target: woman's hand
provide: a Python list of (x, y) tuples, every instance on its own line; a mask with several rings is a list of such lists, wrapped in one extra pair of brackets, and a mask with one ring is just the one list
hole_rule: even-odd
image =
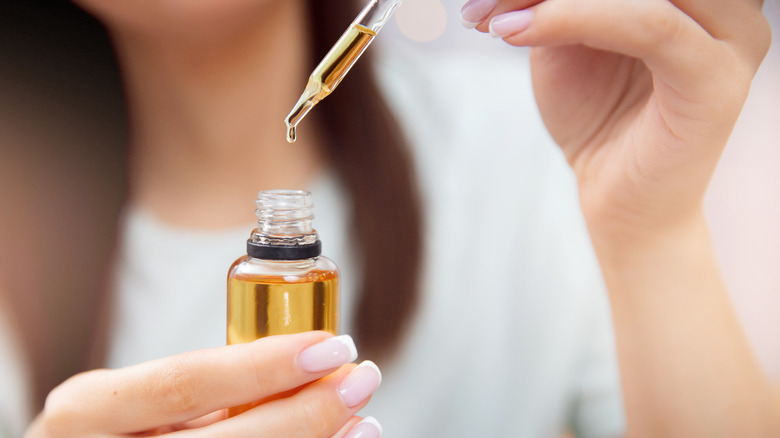
[(532, 68), (535, 93), (545, 123), (577, 174), (583, 211), (597, 246), (633, 244), (635, 240), (699, 215), (706, 186), (743, 105), (753, 77), (769, 46), (770, 34), (759, 0), (473, 0), (463, 8), (463, 17), (484, 32), (490, 31), (514, 46), (532, 46)]
[(754, 75), (768, 48), (770, 34), (758, 0), (473, 0), (463, 8), (463, 20), (516, 46), (533, 46), (531, 63), (536, 97), (545, 123), (577, 174), (580, 201), (608, 289), (614, 324), (629, 437), (780, 436), (780, 416), (771, 389), (742, 332), (722, 282), (702, 211), (702, 199), (714, 168), (739, 114)]
[[(357, 357), (354, 345), (349, 337), (333, 337), (323, 331), (271, 337), (249, 343), (187, 353), (116, 370), (96, 370), (77, 375), (53, 390), (47, 399), (45, 408), (28, 432), (26, 437), (91, 437), (156, 436), (179, 431), (175, 436), (286, 437), (344, 437), (361, 418), (352, 416), (365, 405), (381, 380), (379, 370), (368, 361), (356, 367), (348, 363)], [(257, 404), (252, 409), (227, 419), (227, 408), (249, 403)], [(375, 428), (369, 420), (356, 428)]]

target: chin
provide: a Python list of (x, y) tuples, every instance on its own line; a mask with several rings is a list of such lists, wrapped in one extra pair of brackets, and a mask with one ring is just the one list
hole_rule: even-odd
[(173, 36), (184, 37), (197, 35), (204, 36), (239, 29), (243, 26), (257, 23), (258, 19), (272, 15), (272, 10), (286, 3), (293, 3), (299, 0), (138, 0), (128, 1), (106, 0), (74, 0), (75, 3), (99, 19), (112, 32), (139, 34), (155, 37), (160, 36)]

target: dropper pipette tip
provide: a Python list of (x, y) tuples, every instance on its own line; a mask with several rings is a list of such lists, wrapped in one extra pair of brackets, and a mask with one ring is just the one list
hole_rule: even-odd
[(287, 127), (287, 136), (286, 138), (288, 143), (294, 143), (296, 140), (296, 126), (288, 123), (286, 123)]
[(316, 84), (309, 83), (292, 110), (285, 119), (285, 123), (287, 130), (287, 141), (292, 144), (296, 139), (296, 130), (297, 126), (306, 116), (309, 112), (319, 101), (322, 97), (320, 96), (322, 88)]

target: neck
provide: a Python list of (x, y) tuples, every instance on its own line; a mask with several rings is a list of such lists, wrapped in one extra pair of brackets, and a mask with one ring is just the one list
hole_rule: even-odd
[(314, 143), (305, 139), (293, 145), (286, 144), (283, 119), (300, 94), (306, 81), (307, 35), (295, 29), (305, 29), (303, 3), (298, 1), (271, 2), (256, 24), (220, 37), (197, 43), (148, 38), (139, 35), (117, 34), (115, 38), (126, 77), (131, 125), (130, 190), (131, 202), (149, 211), (162, 220), (181, 226), (220, 227), (251, 223), (253, 217), (251, 203), (259, 189), (305, 188), (322, 163)]

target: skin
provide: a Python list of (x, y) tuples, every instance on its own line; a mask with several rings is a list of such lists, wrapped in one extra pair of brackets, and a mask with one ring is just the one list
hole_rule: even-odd
[(546, 124), (577, 175), (581, 204), (608, 288), (614, 319), (628, 424), (628, 437), (780, 436), (780, 414), (771, 387), (757, 363), (737, 321), (719, 273), (702, 208), (703, 194), (746, 98), (751, 81), (769, 46), (770, 34), (759, 1), (745, 0), (594, 0), (586, 2), (571, 0), (523, 1), (504, 0), (476, 29), (488, 32), (490, 20), (501, 13), (526, 9), (533, 11), (532, 24), (520, 32), (501, 35), (511, 45), (532, 47), (532, 68), (536, 98)]
[[(322, 166), (313, 129), (292, 148), (285, 141), (281, 114), (286, 114), (305, 84), (306, 34), (288, 32), (303, 20), (303, 2), (258, 0), (175, 2), (149, 0), (130, 3), (98, 0), (83, 0), (78, 3), (101, 19), (110, 31), (122, 67), (128, 95), (131, 124), (130, 201), (168, 223), (183, 227), (214, 228), (252, 224), (254, 215), (246, 203), (261, 189), (306, 187)], [(263, 339), (253, 343), (197, 351), (117, 370), (96, 370), (77, 375), (56, 388), (47, 399), (45, 407), (28, 430), (25, 437), (157, 436), (172, 433), (185, 436), (278, 437), (282, 436), (343, 437), (361, 418), (355, 415), (369, 400), (348, 408), (340, 397), (336, 386), (354, 367), (354, 363), (320, 373), (303, 373), (294, 360), (299, 351), (331, 335), (319, 332)], [(264, 403), (245, 413), (227, 420), (225, 408), (258, 401)], [(245, 172), (248, 161), (252, 163), (253, 172)]]
[[(289, 30), (304, 28), (303, 1), (246, 0), (183, 2), (148, 0), (131, 4), (102, 0), (81, 0), (80, 4), (108, 25), (122, 67), (129, 103), (131, 136), (130, 173), (130, 202), (147, 210), (163, 221), (179, 226), (195, 228), (220, 228), (251, 225), (256, 219), (247, 204), (260, 189), (305, 188), (324, 165), (316, 143), (317, 133), (313, 124), (304, 125), (307, 132), (293, 148), (286, 143), (283, 119), (303, 90), (307, 76), (308, 34)], [(247, 163), (252, 163), (252, 172), (247, 172)]]
[[(532, 63), (537, 99), (545, 122), (578, 176), (582, 206), (608, 286), (613, 309), (630, 436), (779, 436), (780, 426), (775, 400), (738, 326), (717, 269), (701, 206), (702, 195), (769, 42), (768, 30), (756, 0), (589, 0), (548, 0), (543, 2), (503, 1), (477, 29), (487, 31), (491, 16), (532, 6), (536, 16), (528, 29), (504, 39), (512, 45), (533, 46)], [(251, 223), (246, 201), (260, 188), (305, 186), (323, 165), (313, 134), (302, 137), (294, 149), (284, 144), (281, 119), (305, 82), (305, 35), (288, 32), (301, 23), (301, 2), (293, 0), (206, 0), (199, 2), (81, 0), (82, 5), (102, 19), (112, 33), (125, 74), (132, 122), (131, 201), (173, 225), (206, 228)], [(334, 387), (350, 368), (307, 376), (295, 367), (294, 354), (328, 335), (314, 333), (195, 352), (119, 370), (99, 370), (78, 375), (54, 390), (27, 437), (160, 435), (182, 428), (182, 435), (235, 436), (342, 436), (357, 419), (340, 401)], [(221, 408), (266, 398), (272, 399), (316, 380), (291, 396), (260, 405), (249, 414), (225, 420)], [(241, 171), (252, 161), (255, 172)]]
[[(27, 432), (27, 437), (87, 437), (156, 436), (178, 431), (177, 436), (278, 437), (283, 436), (342, 437), (360, 418), (353, 415), (368, 403), (368, 398), (351, 409), (338, 396), (337, 385), (356, 365), (348, 364), (336, 370), (308, 373), (298, 366), (296, 359), (299, 352), (333, 335), (322, 332), (264, 338), (251, 343), (191, 352), (116, 370), (96, 370), (76, 375), (53, 390), (47, 398), (45, 409)], [(263, 399), (263, 404), (227, 420), (225, 407), (242, 405)]]

